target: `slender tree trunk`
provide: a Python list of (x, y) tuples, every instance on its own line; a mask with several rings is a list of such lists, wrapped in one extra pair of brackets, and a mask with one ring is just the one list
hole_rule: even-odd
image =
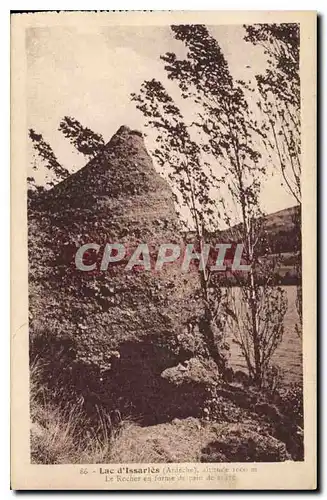
[(249, 292), (249, 297), (248, 304), (250, 309), (251, 321), (251, 330), (253, 343), (254, 365), (254, 381), (257, 386), (260, 387), (262, 383), (262, 370), (260, 352), (260, 342), (258, 330), (258, 318), (256, 290), (254, 269), (253, 264), (253, 247), (252, 245), (250, 229), (246, 212), (246, 202), (244, 194), (244, 188), (242, 178), (240, 172), (239, 179), (241, 198), (241, 204), (243, 223), (243, 235), (246, 247), (247, 257), (250, 263), (250, 268), (248, 280)]
[(204, 339), (207, 348), (210, 355), (216, 364), (220, 374), (224, 377), (226, 370), (226, 363), (225, 359), (220, 352), (215, 338), (215, 333), (216, 327), (212, 315), (212, 311), (209, 302), (209, 286), (208, 277), (202, 251), (203, 249), (203, 232), (200, 226), (192, 182), (191, 178), (187, 169), (186, 172), (190, 188), (192, 208), (198, 242), (199, 243), (200, 257), (200, 268), (199, 270), (201, 291), (203, 296), (204, 310), (203, 316), (199, 323), (199, 329)]
[(219, 350), (215, 338), (215, 332), (216, 326), (213, 321), (211, 316), (211, 312), (209, 308), (205, 308), (204, 314), (200, 321), (199, 325), (199, 329), (205, 341), (208, 350), (210, 355), (216, 364), (218, 368), (220, 374), (224, 377), (226, 370), (226, 361)]

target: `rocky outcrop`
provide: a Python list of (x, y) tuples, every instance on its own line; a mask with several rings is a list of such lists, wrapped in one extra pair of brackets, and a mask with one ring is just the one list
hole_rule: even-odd
[(175, 419), (171, 422), (154, 426), (141, 428), (134, 425), (128, 425), (122, 429), (121, 435), (117, 437), (114, 443), (109, 460), (115, 463), (121, 463), (136, 462), (140, 463), (165, 462), (258, 462), (275, 462), (284, 461), (290, 458), (286, 450), (285, 444), (274, 438), (256, 431), (256, 427), (254, 423), (233, 424), (206, 422), (196, 418), (189, 417), (185, 419)]
[(263, 435), (257, 432), (247, 425), (241, 424), (234, 424), (226, 427), (217, 432), (216, 438), (206, 445), (202, 450), (201, 462), (278, 462), (288, 460), (291, 458), (286, 449), (286, 444), (278, 440), (269, 435)]
[[(181, 243), (182, 239), (171, 190), (166, 182), (156, 171), (146, 150), (141, 133), (122, 126), (101, 153), (80, 170), (31, 203), (29, 209), (29, 276), (31, 349), (51, 360), (49, 379), (57, 383), (60, 377), (64, 383), (73, 378), (80, 390), (88, 393), (105, 394), (109, 401), (111, 392), (105, 382), (113, 379), (112, 374), (116, 374), (115, 383), (133, 388), (141, 385), (147, 377), (150, 394), (158, 390), (155, 381), (164, 369), (190, 356), (188, 349), (176, 337), (182, 331), (189, 315), (194, 312), (193, 294), (197, 285), (196, 278), (182, 273), (178, 265), (169, 264), (160, 272), (139, 270), (125, 271), (125, 263), (109, 267), (107, 271), (99, 271), (99, 261), (106, 243), (122, 243), (133, 251), (138, 243), (148, 243), (154, 258), (160, 243)], [(92, 242), (101, 245), (95, 271), (84, 272), (76, 269), (75, 260), (76, 251), (83, 244)]]

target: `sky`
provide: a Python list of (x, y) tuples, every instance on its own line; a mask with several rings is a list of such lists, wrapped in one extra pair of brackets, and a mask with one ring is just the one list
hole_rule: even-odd
[[(139, 90), (143, 81), (154, 77), (162, 81), (172, 95), (177, 96), (176, 85), (168, 80), (160, 56), (168, 51), (174, 52), (181, 58), (185, 53), (183, 44), (174, 39), (168, 26), (119, 26), (83, 28), (59, 27), (28, 28), (26, 35), (27, 73), (27, 105), (28, 127), (43, 135), (44, 139), (49, 142), (61, 164), (71, 171), (75, 171), (85, 165), (86, 159), (82, 154), (78, 153), (58, 129), (60, 121), (65, 115), (74, 117), (84, 125), (101, 134), (107, 142), (122, 124), (145, 132), (143, 117), (130, 99), (130, 94)], [(244, 31), (242, 26), (228, 25), (209, 27), (210, 31), (217, 39), (229, 64), (232, 75), (237, 79), (252, 80), (255, 74), (262, 72), (265, 65), (265, 57), (261, 49), (243, 41)], [(295, 205), (294, 200), (281, 185), (281, 179), (277, 168), (265, 183), (261, 198), (263, 210), (269, 213)], [(38, 183), (44, 183), (45, 173), (41, 167), (38, 172), (32, 171), (28, 175), (33, 175)], [(29, 140), (28, 149), (32, 166), (32, 147)]]

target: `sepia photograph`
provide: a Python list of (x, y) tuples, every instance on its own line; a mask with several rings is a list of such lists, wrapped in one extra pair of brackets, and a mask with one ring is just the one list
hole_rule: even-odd
[[(25, 141), (16, 159), (20, 190), (18, 221), (14, 227), (24, 237), (24, 267), (14, 269), (24, 302), (24, 342), (13, 348), (25, 370), (27, 424), (24, 429), (30, 467), (78, 465), (78, 475), (96, 475), (103, 488), (167, 489), (180, 488), (228, 489), (244, 487), (237, 473), (255, 474), (259, 465), (277, 463), (301, 467), (293, 478), (294, 489), (308, 463), (307, 489), (314, 488), (315, 329), (314, 320), (314, 274), (307, 270), (315, 237), (314, 198), (315, 157), (314, 128), (306, 135), (314, 117), (314, 73), (303, 72), (303, 55), (314, 61), (315, 14), (264, 15), (232, 16), (219, 23), (219, 16), (179, 16), (147, 13), (142, 24), (142, 13), (79, 13), (59, 13), (13, 15), (12, 43), (13, 69), (18, 65), (18, 46), (24, 62), (24, 93), (14, 106), (13, 124), (20, 122), (16, 140)], [(312, 36), (308, 52), (303, 42), (306, 33)], [(267, 469), (265, 482), (274, 483)], [(21, 102), (24, 119), (19, 120)], [(312, 410), (305, 412), (305, 400)], [(18, 404), (13, 409), (18, 420)], [(302, 89), (309, 82), (309, 92)]]

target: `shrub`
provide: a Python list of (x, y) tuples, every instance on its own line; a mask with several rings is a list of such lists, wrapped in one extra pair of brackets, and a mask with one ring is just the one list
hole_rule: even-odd
[(37, 362), (32, 365), (30, 373), (30, 407), (31, 429), (30, 441), (31, 451), (31, 462), (45, 464), (90, 463), (102, 463), (107, 461), (109, 456), (111, 447), (115, 437), (113, 430), (109, 428), (104, 412), (98, 409), (98, 424), (91, 426), (80, 400), (76, 404), (68, 403), (64, 406), (58, 406), (56, 395), (48, 391), (47, 387), (42, 384), (42, 366)]
[(303, 429), (303, 388), (302, 384), (297, 383), (293, 383), (282, 391), (280, 393), (280, 403), (279, 405), (282, 412), (286, 416), (297, 425)]

